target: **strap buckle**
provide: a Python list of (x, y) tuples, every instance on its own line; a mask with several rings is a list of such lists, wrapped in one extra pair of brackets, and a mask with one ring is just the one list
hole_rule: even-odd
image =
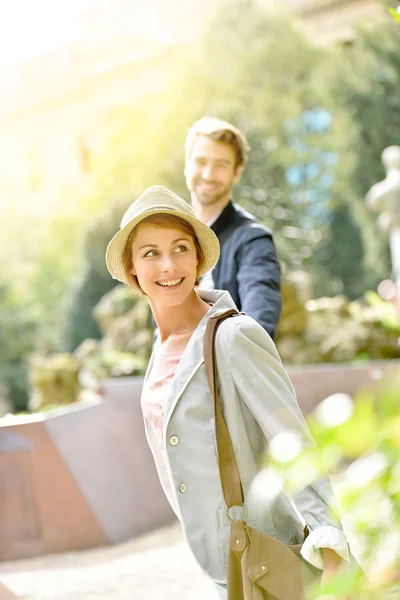
[[(231, 522), (234, 520), (240, 520), (246, 523), (248, 518), (248, 510), (245, 504), (241, 505), (243, 506), (237, 505), (235, 505), (231, 507), (227, 507), (226, 510), (226, 514), (229, 521)], [(242, 519), (235, 519), (232, 517), (231, 516), (229, 511), (234, 508), (240, 508), (244, 510), (244, 515)]]

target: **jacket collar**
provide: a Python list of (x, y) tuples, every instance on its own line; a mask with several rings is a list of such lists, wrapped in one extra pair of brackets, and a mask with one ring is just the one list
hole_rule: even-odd
[(165, 406), (164, 417), (164, 430), (166, 431), (168, 422), (178, 401), (191, 379), (202, 364), (204, 360), (204, 346), (203, 341), (207, 323), (212, 314), (221, 309), (236, 308), (236, 307), (229, 293), (225, 291), (215, 290), (205, 290), (199, 289), (196, 293), (206, 302), (212, 304), (209, 311), (204, 315), (191, 337), (179, 363), (172, 382), (170, 393)]
[(248, 223), (255, 223), (260, 224), (256, 218), (242, 207), (234, 202), (233, 202), (232, 197), (229, 202), (215, 221), (211, 226), (211, 228), (218, 237), (220, 242), (225, 240), (231, 233), (234, 230), (240, 225)]
[(224, 232), (232, 220), (235, 214), (235, 209), (232, 200), (230, 200), (216, 220), (211, 226), (211, 228), (218, 237), (222, 232)]

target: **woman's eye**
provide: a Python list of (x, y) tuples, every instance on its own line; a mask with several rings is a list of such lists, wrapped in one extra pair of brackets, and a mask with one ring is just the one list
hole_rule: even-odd
[(147, 252), (144, 256), (145, 257), (151, 257), (156, 255), (156, 251), (155, 250), (151, 250)]
[(187, 251), (187, 250), (186, 246), (184, 246), (180, 245), (182, 246), (177, 246), (176, 248), (176, 252), (183, 252)]

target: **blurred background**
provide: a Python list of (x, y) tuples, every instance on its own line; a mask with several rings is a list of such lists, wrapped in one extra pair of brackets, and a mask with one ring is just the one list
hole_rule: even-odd
[[(0, 456), (0, 560), (119, 542), (172, 520), (156, 480), (147, 451), (136, 401), (151, 348), (153, 326), (147, 303), (110, 278), (104, 263), (105, 248), (127, 206), (150, 185), (162, 184), (189, 200), (183, 175), (185, 135), (191, 124), (205, 114), (231, 121), (245, 132), (251, 147), (248, 165), (233, 197), (273, 230), (283, 273), (283, 311), (276, 344), (295, 384), (302, 410), (309, 412), (319, 404), (310, 424), (324, 458), (313, 469), (337, 471), (344, 480), (341, 502), (375, 566), (375, 595), (361, 597), (383, 599), (383, 590), (400, 579), (400, 439), (398, 370), (400, 327), (399, 277), (393, 271), (400, 258), (391, 254), (389, 240), (400, 227), (400, 3), (392, 0), (179, 0), (71, 0), (67, 3), (54, 0), (0, 0), (0, 418)], [(388, 198), (391, 225), (382, 230), (368, 200), (371, 196)], [(148, 521), (131, 523), (134, 502), (155, 501), (137, 511), (149, 511)], [(293, 475), (297, 454), (274, 458)], [(394, 146), (390, 165), (382, 163), (382, 151)]]
[[(104, 335), (92, 312), (95, 305), (114, 285), (104, 266), (104, 249), (126, 206), (149, 185), (164, 184), (188, 199), (183, 176), (183, 144), (187, 128), (204, 113), (230, 120), (245, 131), (251, 146), (250, 160), (235, 198), (273, 230), (285, 274), (310, 298), (341, 296), (349, 301), (361, 299), (368, 290), (374, 291), (391, 273), (388, 236), (378, 229), (376, 216), (367, 208), (364, 197), (372, 185), (385, 177), (380, 155), (385, 147), (400, 143), (400, 63), (397, 3), (374, 0), (359, 1), (265, 0), (199, 1), (167, 3), (157, 0), (141, 3), (131, 0), (87, 0), (62, 2), (16, 0), (12, 5), (2, 2), (0, 25), (0, 344), (0, 385), (3, 402), (15, 410), (26, 410), (29, 395), (28, 368), (30, 356), (73, 351), (87, 338), (98, 339)], [(368, 347), (355, 344), (354, 349), (321, 360), (368, 358)], [(293, 339), (281, 350), (287, 362), (321, 362), (316, 355), (295, 358)], [(382, 352), (371, 349), (372, 357), (398, 356), (394, 345)]]

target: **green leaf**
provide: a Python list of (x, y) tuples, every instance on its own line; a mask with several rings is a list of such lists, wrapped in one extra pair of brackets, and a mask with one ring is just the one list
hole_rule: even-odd
[(388, 10), (388, 11), (392, 16), (395, 20), (396, 22), (400, 23), (400, 15), (399, 8), (390, 7)]

